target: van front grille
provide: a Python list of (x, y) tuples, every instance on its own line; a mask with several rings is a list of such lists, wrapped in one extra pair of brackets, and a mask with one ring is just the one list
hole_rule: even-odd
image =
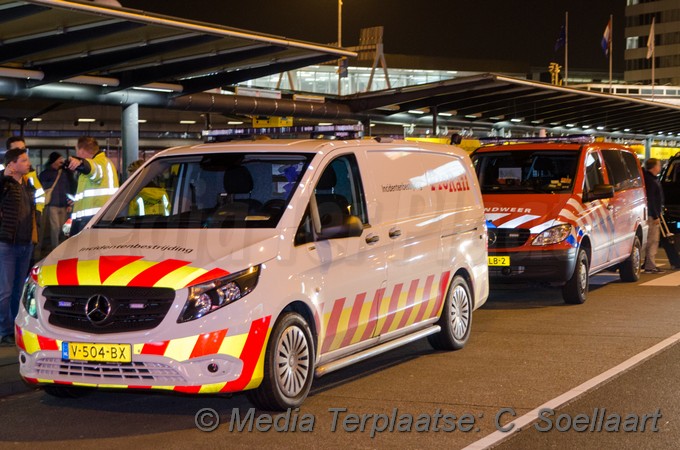
[[(42, 292), (46, 298), (45, 309), (50, 312), (49, 323), (62, 328), (98, 334), (135, 331), (151, 329), (160, 324), (169, 310), (175, 298), (175, 290), (168, 288), (152, 288), (108, 286), (49, 286)], [(87, 310), (88, 300), (99, 297), (101, 303), (107, 306), (103, 310), (109, 311), (108, 315), (101, 314), (97, 317), (92, 315), (88, 319)]]
[(66, 361), (56, 358), (41, 358), (36, 361), (36, 370), (40, 377), (65, 381), (84, 382), (96, 384), (122, 382), (126, 384), (139, 384), (182, 385), (187, 384), (187, 380), (173, 368), (166, 364), (151, 362), (114, 363), (105, 363), (70, 361)]
[(490, 228), (488, 231), (489, 240), (488, 241), (488, 248), (505, 248), (520, 247), (526, 243), (530, 236), (530, 229), (498, 228)]

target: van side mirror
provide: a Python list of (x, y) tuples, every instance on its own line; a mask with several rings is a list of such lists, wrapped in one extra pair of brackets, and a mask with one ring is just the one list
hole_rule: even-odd
[(351, 237), (359, 237), (363, 232), (364, 226), (360, 218), (356, 216), (351, 215), (349, 216), (345, 216), (342, 223), (325, 227), (322, 228), (320, 233), (318, 233), (317, 238), (322, 240)]
[(595, 186), (592, 190), (583, 194), (583, 202), (588, 202), (599, 199), (605, 199), (614, 197), (614, 186), (609, 184), (600, 184)]

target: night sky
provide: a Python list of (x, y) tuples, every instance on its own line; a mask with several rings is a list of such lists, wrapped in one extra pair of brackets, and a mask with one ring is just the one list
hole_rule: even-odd
[[(564, 20), (564, 12), (569, 10), (569, 69), (588, 69), (608, 71), (608, 61), (599, 44), (610, 14), (614, 14), (614, 71), (623, 71), (625, 0), (567, 0), (563, 1), (477, 0), (343, 0), (343, 45), (356, 45), (360, 28), (378, 25), (385, 25), (385, 52), (420, 55), (447, 56), (469, 59), (509, 60), (539, 66), (546, 66), (555, 59), (562, 63), (563, 51), (557, 54), (552, 50)], [(337, 41), (337, 0), (232, 1), (226, 0), (119, 0), (126, 7), (297, 39), (321, 43)]]

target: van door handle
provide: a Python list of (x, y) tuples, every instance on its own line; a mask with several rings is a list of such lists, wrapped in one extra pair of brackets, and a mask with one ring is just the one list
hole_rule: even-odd
[(389, 237), (393, 239), (397, 238), (401, 236), (401, 230), (397, 229), (391, 229), (389, 232)]
[(366, 238), (365, 240), (367, 244), (373, 244), (378, 242), (379, 240), (379, 235), (369, 234)]

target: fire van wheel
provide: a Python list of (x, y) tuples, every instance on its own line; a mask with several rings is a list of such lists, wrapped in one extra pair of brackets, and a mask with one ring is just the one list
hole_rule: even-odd
[(470, 294), (470, 289), (465, 279), (460, 276), (455, 276), (449, 288), (441, 317), (437, 323), (441, 328), (441, 332), (428, 336), (428, 340), (434, 349), (439, 350), (457, 350), (463, 348), (467, 342), (470, 334), (472, 318), (472, 298)]
[(57, 385), (48, 385), (43, 387), (44, 390), (48, 395), (59, 398), (80, 398), (85, 396), (89, 394), (89, 390), (85, 389), (67, 386)]
[(247, 392), (249, 400), (260, 409), (272, 411), (282, 411), (300, 406), (308, 395), (314, 374), (314, 348), (311, 331), (305, 320), (298, 313), (288, 312), (281, 316), (271, 333), (265, 356), (264, 376), (262, 383), (257, 389)]
[(634, 239), (632, 250), (630, 256), (620, 265), (620, 277), (623, 282), (635, 282), (639, 280), (641, 268), (641, 245), (637, 236)]
[(589, 267), (588, 255), (584, 249), (579, 249), (577, 255), (576, 263), (573, 275), (569, 281), (563, 286), (562, 293), (564, 301), (569, 304), (583, 304), (586, 300), (587, 294), (589, 287), (589, 277), (588, 273)]

